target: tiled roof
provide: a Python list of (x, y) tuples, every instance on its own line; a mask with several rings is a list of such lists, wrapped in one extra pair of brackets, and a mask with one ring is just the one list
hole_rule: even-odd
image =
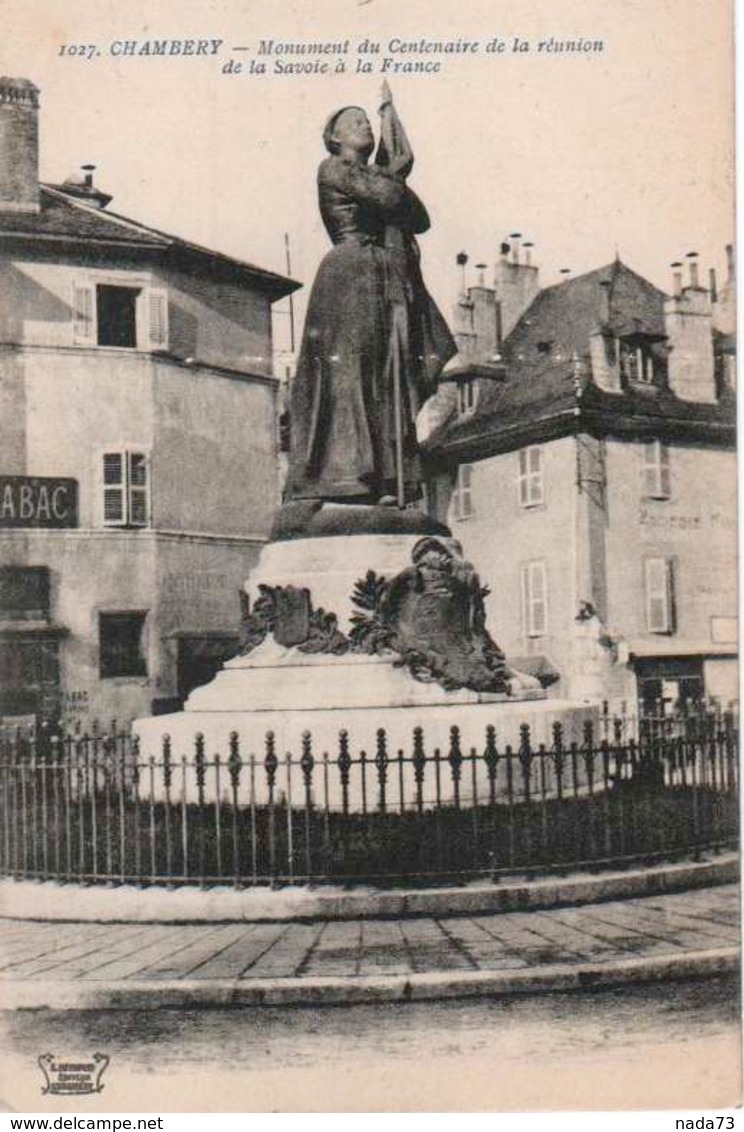
[[(516, 376), (529, 379), (531, 371), (543, 369), (547, 357), (557, 360), (587, 353), (591, 334), (599, 325), (602, 309), (604, 284), (608, 284), (609, 325), (618, 336), (638, 331), (657, 336), (665, 335), (663, 311), (665, 294), (617, 260), (606, 266), (542, 290), (508, 336), (504, 345), (504, 355), (511, 372)], [(549, 355), (541, 351), (548, 348)]]
[(301, 285), (286, 277), (149, 227), (110, 211), (95, 208), (68, 195), (58, 186), (40, 185), (40, 212), (0, 212), (0, 238), (16, 238), (34, 241), (53, 241), (91, 246), (105, 246), (160, 252), (170, 261), (188, 270), (212, 266), (236, 278), (257, 285), (277, 299), (295, 290)]
[(469, 453), (477, 458), (494, 449), (518, 445), (548, 434), (574, 430), (587, 415), (632, 419), (638, 428), (659, 418), (705, 425), (733, 424), (734, 416), (730, 397), (713, 406), (684, 402), (668, 390), (655, 389), (606, 394), (587, 380), (590, 337), (608, 313), (608, 324), (619, 337), (641, 332), (653, 339), (665, 336), (663, 309), (666, 295), (616, 258), (613, 263), (540, 291), (504, 341), (502, 352), (507, 374), (503, 381), (480, 381), (477, 406), (469, 416), (449, 417), (424, 444), (431, 454)]

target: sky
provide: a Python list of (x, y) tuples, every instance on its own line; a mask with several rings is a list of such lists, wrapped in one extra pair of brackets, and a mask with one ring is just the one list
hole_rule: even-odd
[[(459, 289), (458, 252), (469, 254), (468, 282), (476, 282), (475, 263), (494, 263), (502, 237), (517, 230), (533, 242), (542, 285), (554, 284), (565, 266), (575, 275), (609, 262), (616, 256), (664, 289), (671, 287), (670, 262), (697, 250), (704, 281), (711, 265), (724, 272), (726, 243), (733, 240), (733, 20), (729, 0), (466, 0), (449, 4), (403, 0), (119, 0), (4, 0), (0, 10), (0, 73), (31, 78), (41, 89), (41, 179), (60, 181), (86, 161), (97, 164), (96, 183), (114, 195), (113, 210), (270, 269), (286, 271), (284, 233), (289, 233), (293, 276), (306, 284), (296, 303), (301, 324), (306, 291), (329, 244), (317, 211), (315, 176), (323, 156), (322, 129), (328, 114), (348, 102), (364, 106), (376, 124), (380, 86), (379, 59), (437, 58), (390, 51), (390, 40), (479, 40), (479, 53), (444, 55), (438, 74), (386, 74), (417, 158), (410, 182), (428, 206), (433, 227), (421, 240), (425, 280), (446, 315)], [(281, 41), (350, 41), (346, 72), (318, 75), (224, 74), (226, 63), (255, 61), (260, 39)], [(151, 57), (114, 56), (114, 42), (165, 39), (222, 39), (216, 55)], [(538, 43), (551, 38), (602, 40), (603, 52), (575, 55), (538, 52)], [(366, 37), (381, 43), (375, 74), (356, 73), (356, 45)], [(59, 52), (62, 45), (94, 45), (98, 53), (90, 59)], [(286, 346), (287, 318), (278, 313), (278, 343)], [(507, 44), (503, 53), (484, 52), (495, 37)], [(512, 51), (515, 37), (530, 44), (530, 52)]]

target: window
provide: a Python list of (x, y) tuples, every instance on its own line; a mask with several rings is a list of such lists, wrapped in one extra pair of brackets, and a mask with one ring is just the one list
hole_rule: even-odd
[(99, 669), (101, 678), (130, 677), (143, 677), (147, 675), (147, 665), (143, 649), (143, 638), (146, 613), (142, 612), (99, 613)]
[(541, 561), (532, 561), (522, 567), (521, 574), (522, 605), (524, 630), (527, 637), (537, 637), (544, 636), (547, 631), (547, 581), (545, 563)]
[(149, 462), (147, 454), (141, 451), (125, 450), (105, 452), (102, 457), (102, 517), (104, 526), (135, 527), (145, 527), (149, 525)]
[(653, 633), (670, 634), (674, 632), (675, 626), (673, 560), (665, 558), (650, 558), (645, 560), (645, 579), (646, 625), (648, 631)]
[(465, 415), (473, 411), (477, 402), (477, 387), (474, 380), (465, 380), (458, 383), (457, 389), (458, 399), (458, 411), (459, 415)]
[(125, 348), (146, 351), (166, 350), (168, 346), (168, 300), (166, 291), (152, 287), (144, 280), (139, 285), (131, 285), (133, 281), (127, 273), (121, 273), (102, 281), (76, 280), (73, 286), (72, 307), (72, 328), (73, 342), (78, 345)]
[(139, 293), (139, 289), (117, 286), (100, 285), (96, 287), (97, 325), (97, 345), (136, 348), (137, 341), (136, 324), (136, 306)]
[(669, 499), (671, 495), (669, 451), (666, 445), (657, 440), (644, 444), (643, 487), (644, 494), (647, 498), (662, 499)]
[(634, 342), (621, 342), (620, 349), (620, 376), (630, 382), (645, 384), (653, 384), (655, 376), (655, 360), (649, 348), (638, 345)]
[(469, 518), (473, 513), (472, 490), (472, 465), (466, 464), (461, 464), (458, 469), (458, 474), (454, 500), (455, 504), (455, 515), (457, 519), (462, 520)]
[(542, 462), (542, 449), (538, 447), (530, 447), (519, 452), (519, 501), (521, 507), (531, 507), (541, 505), (544, 501)]

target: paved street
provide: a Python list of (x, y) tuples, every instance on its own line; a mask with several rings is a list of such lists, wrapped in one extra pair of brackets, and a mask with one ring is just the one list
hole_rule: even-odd
[(152, 983), (273, 980), (357, 979), (374, 976), (410, 976), (432, 973), (519, 971), (553, 965), (601, 965), (626, 959), (671, 957), (737, 946), (739, 937), (739, 895), (735, 884), (694, 891), (611, 902), (582, 907), (495, 915), (283, 924), (103, 924), (3, 921), (0, 939), (0, 980), (16, 983), (30, 981), (125, 984), (129, 981)]
[[(7, 1053), (0, 1079), (0, 1103), (20, 1111), (53, 1103), (77, 1112), (80, 1098), (43, 1098), (37, 1058), (45, 1050), (69, 1055), (101, 1050), (111, 1059), (104, 1094), (86, 1099), (86, 1111), (349, 1111), (515, 1109), (725, 1106), (739, 1102), (741, 1085), (736, 961), (739, 936), (739, 887), (729, 884), (691, 891), (541, 911), (406, 919), (276, 923), (124, 924), (3, 921), (0, 942), (0, 1000), (8, 1009), (1, 1016)], [(515, 990), (551, 990), (550, 995), (511, 994)]]
[[(152, 1009), (79, 1011), (29, 1010), (0, 1014), (4, 1054), (0, 1071), (0, 1099), (18, 1111), (68, 1112), (279, 1111), (511, 1110), (722, 1107), (738, 1103), (741, 1093), (737, 979), (731, 976), (608, 988), (588, 993), (466, 999), (441, 1002), (354, 1005), (343, 1008)], [(83, 1098), (43, 1097), (37, 1057), (48, 1050), (60, 1056), (101, 1051), (111, 1058), (102, 1095)]]

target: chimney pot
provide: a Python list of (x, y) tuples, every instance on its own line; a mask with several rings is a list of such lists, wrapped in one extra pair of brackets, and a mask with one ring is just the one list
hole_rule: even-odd
[(525, 263), (527, 266), (531, 266), (532, 258), (532, 250), (534, 246), (534, 243), (530, 241), (523, 242), (523, 247), (525, 251)]
[(462, 251), (456, 255), (456, 263), (460, 268), (460, 273), (461, 277), (460, 281), (461, 285), (461, 293), (464, 298), (466, 295), (466, 266), (469, 258), (466, 252)]
[(519, 241), (523, 234), (519, 232), (514, 232), (510, 234), (510, 238), (512, 241), (512, 260), (515, 264), (519, 264)]
[(718, 299), (716, 273), (715, 268), (709, 268), (709, 284), (710, 298), (712, 303), (716, 303)]
[(728, 277), (729, 283), (733, 281), (735, 276), (735, 272), (734, 249), (733, 244), (730, 243), (726, 245), (726, 251), (728, 271)]

